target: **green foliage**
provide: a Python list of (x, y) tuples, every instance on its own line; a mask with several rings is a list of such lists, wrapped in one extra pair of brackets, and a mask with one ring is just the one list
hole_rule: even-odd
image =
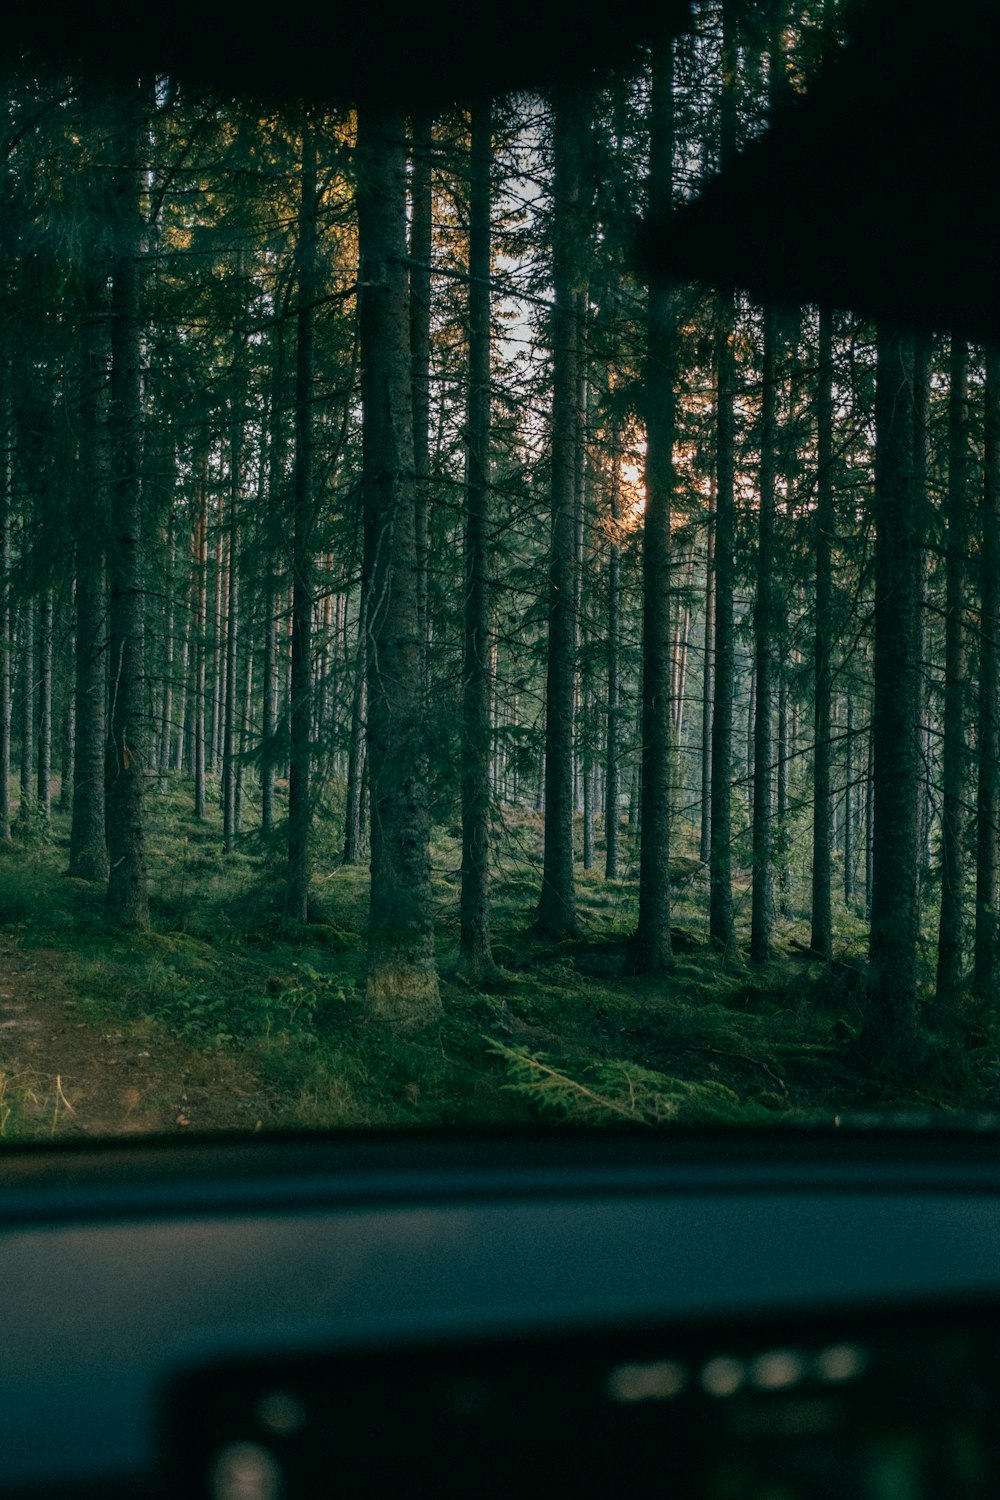
[[(376, 1128), (554, 1123), (661, 1128), (869, 1118), (883, 1108), (931, 1111), (965, 1102), (987, 1108), (995, 1090), (996, 1027), (987, 1015), (957, 1031), (947, 1046), (924, 1025), (941, 1063), (919, 1086), (873, 1081), (852, 1060), (865, 932), (856, 917), (842, 917), (834, 966), (787, 954), (762, 967), (725, 959), (705, 942), (697, 871), (681, 889), (675, 907), (678, 955), (671, 975), (653, 982), (630, 973), (628, 937), (635, 919), (635, 878), (608, 884), (595, 872), (580, 875), (581, 935), (555, 944), (525, 935), (525, 917), (537, 895), (538, 869), (531, 856), (535, 822), (528, 816), (495, 871), (494, 949), (505, 968), (481, 990), (448, 981), (457, 950), (460, 853), (454, 836), (438, 833), (432, 851), (444, 1016), (413, 1036), (395, 1037), (369, 1019), (363, 994), (367, 871), (326, 863), (315, 868), (315, 922), (291, 923), (281, 911), (281, 880), (268, 869), (269, 851), (249, 841), (232, 857), (221, 853), (215, 812), (203, 827), (189, 818), (190, 798), (172, 784), (152, 823), (159, 874), (151, 892), (152, 930), (128, 935), (104, 923), (102, 888), (64, 876), (65, 820), (57, 813), (52, 844), (0, 850), (0, 924), (23, 949), (56, 946), (66, 951), (65, 979), (79, 1019), (99, 1034), (112, 1029), (158, 1055), (207, 1057), (214, 1075), (248, 1089), (252, 1104), (231, 1100), (229, 1123), (242, 1126), (256, 1117), (279, 1126)], [(0, 1054), (0, 1128), (9, 1140), (45, 1137), (65, 1114), (51, 1080)]]
[(544, 1111), (553, 1112), (569, 1123), (621, 1123), (657, 1126), (668, 1124), (718, 1125), (761, 1118), (761, 1109), (742, 1105), (736, 1092), (717, 1082), (696, 1082), (662, 1074), (629, 1061), (616, 1060), (587, 1063), (574, 1074), (554, 1065), (548, 1055), (494, 1041), (489, 1045), (506, 1063), (510, 1081), (505, 1086)]
[(19, 842), (29, 846), (47, 842), (50, 837), (50, 825), (45, 816), (41, 802), (33, 796), (22, 794), (13, 827), (14, 833)]

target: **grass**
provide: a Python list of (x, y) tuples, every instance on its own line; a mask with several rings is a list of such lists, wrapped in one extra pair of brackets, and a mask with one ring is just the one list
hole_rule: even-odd
[[(610, 884), (596, 872), (579, 872), (580, 936), (560, 943), (539, 941), (529, 931), (538, 878), (538, 830), (526, 818), (506, 842), (494, 878), (493, 946), (503, 972), (481, 991), (453, 979), (457, 954), (459, 849), (454, 836), (439, 836), (432, 848), (443, 1018), (414, 1036), (396, 1037), (370, 1019), (363, 994), (367, 872), (316, 859), (314, 922), (289, 923), (281, 910), (280, 850), (247, 833), (233, 855), (224, 854), (216, 818), (198, 824), (191, 815), (189, 790), (179, 781), (150, 807), (151, 929), (127, 934), (105, 923), (101, 888), (65, 877), (67, 827), (57, 816), (50, 837), (0, 850), (0, 929), (25, 947), (55, 947), (65, 953), (66, 981), (83, 1023), (133, 1036), (169, 1038), (207, 1057), (228, 1057), (232, 1079), (243, 1075), (268, 1101), (268, 1122), (289, 1127), (515, 1125), (546, 1118), (573, 1122), (646, 1124), (825, 1121), (888, 1104), (909, 1108), (992, 1107), (1000, 1074), (995, 1031), (925, 1084), (892, 1094), (851, 1069), (850, 1046), (859, 1022), (857, 983), (863, 961), (863, 926), (846, 915), (838, 934), (842, 957), (831, 970), (787, 950), (788, 936), (803, 936), (802, 924), (783, 927), (775, 960), (758, 968), (719, 955), (706, 942), (703, 875), (693, 859), (680, 863), (675, 919), (681, 939), (675, 969), (666, 980), (644, 980), (629, 973), (629, 943), (636, 907), (635, 871)], [(47, 1115), (59, 1116), (60, 1100), (39, 1097), (29, 1078), (4, 1070), (0, 1052), (0, 1135), (9, 1140), (43, 1132)]]

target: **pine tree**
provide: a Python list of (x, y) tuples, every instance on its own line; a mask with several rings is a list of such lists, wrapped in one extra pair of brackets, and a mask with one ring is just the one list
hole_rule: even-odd
[(399, 114), (373, 106), (358, 112), (358, 201), (365, 517), (365, 572), (370, 600), (367, 633), (368, 752), (371, 812), (371, 891), (368, 940), (367, 1004), (375, 1017), (397, 1027), (420, 1025), (439, 1013), (441, 1007), (435, 963), (429, 856), (429, 832), (419, 631), (413, 472), (411, 377), (405, 246), (406, 198), (404, 121)]

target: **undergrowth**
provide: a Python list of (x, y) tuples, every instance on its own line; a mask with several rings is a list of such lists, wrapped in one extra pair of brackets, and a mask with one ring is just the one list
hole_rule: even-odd
[[(453, 836), (440, 836), (433, 848), (434, 890), (444, 1014), (416, 1036), (395, 1037), (370, 1019), (363, 1000), (367, 871), (337, 865), (332, 849), (317, 861), (310, 923), (290, 923), (282, 912), (281, 852), (255, 833), (243, 835), (235, 854), (224, 854), (217, 819), (194, 821), (188, 788), (178, 781), (150, 807), (151, 929), (125, 934), (104, 922), (102, 888), (66, 878), (67, 826), (57, 816), (49, 835), (0, 849), (0, 934), (24, 947), (52, 946), (66, 953), (67, 981), (83, 1023), (146, 1036), (152, 1029), (206, 1055), (229, 1055), (271, 1100), (269, 1122), (295, 1127), (570, 1124), (647, 1126), (761, 1124), (780, 1120), (832, 1122), (854, 1109), (994, 1107), (1000, 1082), (996, 1035), (990, 1029), (927, 1089), (887, 1089), (851, 1070), (850, 1049), (860, 1025), (859, 988), (864, 961), (863, 923), (843, 918), (837, 964), (827, 968), (789, 945), (802, 926), (784, 925), (773, 962), (756, 968), (711, 949), (704, 924), (704, 872), (693, 858), (677, 866), (677, 963), (665, 980), (641, 979), (631, 972), (629, 939), (637, 909), (635, 869), (624, 860), (625, 879), (608, 883), (596, 872), (579, 872), (580, 936), (562, 943), (541, 942), (529, 930), (539, 880), (537, 830), (526, 820), (494, 869), (493, 946), (501, 971), (479, 991), (452, 979), (457, 954), (459, 846)], [(0, 1138), (43, 1133), (46, 1107), (5, 1063), (0, 1041)]]

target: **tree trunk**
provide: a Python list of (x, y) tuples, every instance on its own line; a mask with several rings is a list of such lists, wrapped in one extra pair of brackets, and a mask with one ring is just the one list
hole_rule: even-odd
[[(726, 952), (734, 952), (736, 943), (732, 883), (732, 836), (731, 815), (733, 740), (735, 544), (735, 302), (732, 292), (719, 294), (715, 340), (717, 392), (716, 421), (715, 626), (709, 893), (709, 927), (711, 940)], [(737, 55), (734, 0), (722, 0), (722, 87), (720, 101), (720, 165), (725, 166), (735, 153), (737, 132)]]
[(46, 588), (39, 599), (39, 705), (38, 728), (37, 803), (41, 823), (47, 830), (51, 821), (52, 731), (53, 602), (51, 589)]
[(998, 839), (1000, 835), (1000, 353), (988, 348), (986, 356), (984, 486), (982, 529), (980, 598), (981, 614), (978, 734), (977, 866), (973, 993), (991, 1005), (996, 998), (998, 978), (998, 890), (1000, 875), (998, 864)]
[(611, 520), (608, 559), (607, 630), (607, 715), (604, 825), (606, 850), (605, 878), (610, 881), (619, 879), (619, 824), (621, 733), (621, 549), (619, 531), (621, 520), (621, 424), (616, 412), (613, 421), (610, 443), (609, 503)]
[(918, 908), (920, 904), (920, 892), (931, 860), (930, 844), (932, 819), (931, 788), (932, 781), (931, 766), (930, 694), (923, 665), (927, 654), (927, 614), (926, 610), (928, 555), (921, 542), (928, 529), (930, 515), (928, 493), (930, 372), (931, 346), (929, 334), (921, 333), (914, 338), (914, 408), (915, 412), (914, 481), (916, 500), (922, 511), (919, 527), (921, 549), (918, 561), (918, 599), (916, 660), (917, 664), (918, 828), (917, 862)]
[[(691, 615), (691, 592), (693, 584), (695, 561), (695, 547), (692, 541), (683, 565), (683, 581), (680, 595), (676, 601), (672, 639), (671, 682), (673, 757), (676, 766), (684, 739), (686, 694), (689, 658)], [(674, 780), (676, 788), (677, 777), (675, 773)]]
[(701, 734), (701, 790), (699, 856), (701, 863), (707, 867), (710, 861), (711, 839), (711, 800), (712, 716), (714, 688), (715, 565), (715, 486), (713, 482), (713, 495), (706, 527), (706, 554), (705, 609), (703, 640), (703, 668)]
[[(670, 518), (675, 480), (673, 454), (676, 430), (677, 321), (672, 290), (654, 282), (648, 294), (644, 416), (647, 443), (645, 473), (646, 502), (643, 523), (643, 626), (641, 830), (638, 921), (632, 956), (639, 973), (661, 974), (671, 967), (670, 904), (670, 775), (671, 723), (670, 576)], [(672, 198), (674, 130), (672, 37), (663, 34), (653, 51), (648, 205), (653, 215), (669, 213)]]
[(764, 962), (770, 957), (775, 916), (774, 899), (774, 688), (778, 610), (777, 587), (776, 501), (777, 439), (777, 315), (769, 306), (764, 312), (756, 595), (754, 612), (756, 692), (753, 733), (752, 898), (750, 956), (754, 962)]
[(75, 700), (71, 690), (64, 697), (60, 731), (60, 787), (58, 804), (58, 810), (62, 813), (69, 813), (72, 806), (75, 775)]
[(109, 502), (107, 399), (105, 385), (105, 337), (100, 319), (101, 297), (95, 286), (89, 316), (84, 325), (81, 340), (79, 491), (75, 496), (74, 529), (76, 534), (75, 765), (69, 860), (69, 875), (88, 880), (107, 880), (108, 870), (105, 811), (106, 698), (106, 664), (104, 562), (101, 531), (92, 524), (93, 513), (106, 514)]
[(582, 863), (585, 871), (593, 870), (595, 862), (595, 839), (596, 835), (595, 818), (596, 770), (594, 763), (592, 744), (593, 691), (588, 677), (583, 690), (583, 720), (585, 728), (582, 751), (582, 795), (583, 799), (582, 816)]
[(584, 767), (586, 762), (588, 726), (584, 705), (589, 674), (584, 658), (588, 632), (585, 624), (584, 565), (585, 536), (588, 501), (588, 469), (586, 445), (589, 404), (589, 388), (584, 334), (589, 306), (588, 292), (578, 290), (576, 297), (578, 324), (580, 332), (577, 424), (579, 436), (576, 455), (574, 541), (574, 684), (573, 707), (574, 729), (574, 815), (583, 813), (584, 797)]
[(20, 638), (18, 643), (21, 666), (21, 734), (19, 780), (19, 802), (16, 826), (22, 837), (31, 831), (34, 817), (35, 781), (34, 751), (35, 739), (35, 656), (34, 601), (30, 599), (23, 600), (20, 611)]
[(371, 806), (371, 889), (366, 1000), (374, 1017), (400, 1028), (418, 1026), (441, 1013), (435, 961), (430, 871), (427, 772), (419, 630), (413, 470), (412, 405), (405, 234), (406, 211), (405, 136), (402, 116), (373, 106), (358, 113), (358, 207), (361, 299), (360, 316), (365, 526), (365, 576), (371, 586), (368, 627), (368, 759)]
[(342, 862), (346, 865), (358, 863), (361, 854), (363, 804), (362, 789), (365, 748), (367, 630), (368, 585), (364, 582), (360, 591), (359, 606), (357, 657), (353, 691), (345, 803), (345, 832)]
[(867, 918), (871, 916), (873, 892), (874, 854), (874, 726), (870, 723), (866, 739), (865, 802), (865, 897), (864, 912)]
[(262, 731), (263, 743), (261, 770), (261, 826), (264, 833), (270, 833), (274, 827), (274, 795), (276, 740), (278, 725), (278, 680), (273, 560), (269, 566), (265, 587), (265, 615), (264, 630)]
[(313, 608), (314, 454), (312, 406), (315, 376), (315, 335), (317, 203), (316, 150), (312, 122), (307, 120), (303, 128), (298, 248), (298, 291), (295, 414), (295, 456), (293, 510), (293, 581), (288, 826), (288, 880), (285, 911), (301, 923), (307, 920), (310, 871), (309, 840), (311, 809), (312, 642), (311, 633)]
[(238, 760), (236, 772), (234, 794), (234, 828), (237, 833), (240, 831), (246, 771), (246, 758), (250, 740), (253, 699), (254, 659), (252, 642), (248, 635), (245, 656), (243, 683), (242, 707), (238, 732)]
[(579, 223), (584, 144), (590, 123), (586, 102), (580, 87), (565, 86), (554, 100), (553, 154), (554, 158), (552, 225), (554, 303), (551, 314), (552, 376), (551, 550), (550, 555), (546, 691), (545, 804), (543, 871), (536, 925), (541, 934), (555, 938), (577, 932), (574, 874), (573, 816), (574, 812), (574, 736), (577, 454), (580, 442), (578, 389), (581, 358), (581, 332), (578, 321)]
[(159, 790), (163, 794), (168, 790), (168, 775), (171, 764), (172, 736), (174, 731), (173, 716), (173, 689), (175, 650), (175, 593), (176, 535), (173, 516), (169, 515), (167, 523), (167, 545), (166, 549), (168, 588), (164, 622), (164, 677), (161, 696), (159, 762)]
[(964, 797), (968, 755), (966, 741), (966, 654), (964, 620), (969, 529), (967, 488), (968, 354), (965, 342), (953, 336), (951, 348), (949, 415), (949, 473), (947, 497), (945, 661), (941, 843), (941, 888), (937, 964), (937, 992), (943, 998), (953, 997), (961, 985), (964, 942), (964, 884), (963, 833), (966, 819)]
[[(419, 638), (422, 652), (426, 656), (428, 636), (428, 598), (430, 431), (431, 289), (431, 265), (433, 249), (432, 151), (433, 147), (433, 120), (429, 111), (421, 110), (414, 114), (412, 121), (412, 162), (410, 175), (409, 294), (409, 303), (414, 459), (414, 518), (417, 561), (417, 598)], [(421, 670), (426, 675), (426, 659)]]
[(194, 703), (193, 726), (194, 817), (202, 821), (206, 815), (207, 729), (207, 666), (208, 544), (207, 537), (208, 515), (208, 449), (200, 453), (196, 468), (195, 522), (195, 554), (194, 558), (196, 603), (194, 654)]
[(730, 293), (720, 296), (716, 340), (717, 393), (716, 436), (717, 483), (715, 537), (715, 597), (710, 848), (710, 937), (727, 953), (735, 950), (735, 929), (732, 884), (732, 835), (731, 816), (734, 662), (735, 519), (734, 429), (733, 394), (735, 371), (733, 348), (735, 307)]
[(110, 710), (106, 768), (109, 877), (106, 908), (111, 919), (125, 926), (142, 927), (148, 924), (144, 792), (145, 754), (141, 518), (141, 457), (140, 296), (139, 259), (142, 235), (139, 158), (142, 136), (139, 93), (123, 98), (116, 123), (114, 192), (116, 232), (111, 269), (111, 383), (109, 425), (111, 439), (109, 585), (109, 636)]
[(812, 922), (810, 946), (828, 962), (832, 951), (832, 827), (833, 805), (831, 769), (832, 751), (833, 548), (835, 525), (832, 464), (833, 446), (833, 382), (832, 315), (826, 308), (819, 313), (819, 370), (817, 392), (817, 500), (815, 516), (816, 542), (814, 668), (814, 771), (812, 879)]
[(845, 783), (844, 800), (844, 871), (843, 892), (845, 905), (849, 911), (854, 903), (855, 819), (855, 808), (856, 804), (854, 780), (855, 776), (854, 741), (855, 733), (852, 696), (848, 694), (846, 700)]
[(216, 775), (221, 771), (225, 651), (223, 631), (225, 538), (221, 519), (216, 512), (216, 530), (214, 576), (213, 626), (211, 655), (212, 659), (212, 701), (208, 761), (211, 774)]
[(223, 748), (223, 787), (222, 794), (224, 845), (226, 852), (233, 852), (238, 826), (236, 803), (237, 760), (239, 740), (238, 710), (239, 578), (239, 536), (236, 507), (236, 490), (238, 486), (238, 455), (234, 452), (233, 461), (235, 471), (230, 499), (229, 554), (226, 622), (226, 667), (225, 718)]
[[(189, 700), (192, 690), (189, 673), (191, 659), (190, 648), (190, 638), (194, 615), (193, 579), (189, 577), (186, 598), (187, 608), (182, 611), (180, 637), (179, 669), (177, 673), (178, 690), (174, 701), (177, 705), (175, 730), (171, 764), (172, 768), (179, 773), (183, 771), (185, 764), (185, 756), (189, 734)], [(190, 770), (191, 758), (187, 757), (187, 762)]]
[(917, 852), (918, 809), (918, 637), (921, 498), (916, 491), (916, 423), (913, 336), (880, 327), (878, 339), (876, 399), (875, 516), (876, 525), (873, 738), (874, 782), (872, 911), (865, 1013), (861, 1042), (867, 1056), (882, 1067), (910, 1070), (915, 1054), (916, 954), (918, 931)]
[(8, 844), (12, 839), (10, 789), (12, 725), (11, 677), (11, 642), (13, 619), (11, 604), (11, 535), (12, 479), (10, 463), (8, 458), (3, 466), (0, 500), (0, 843)]
[(470, 983), (478, 983), (495, 971), (490, 945), (489, 852), (491, 713), (490, 548), (491, 536), (490, 411), (491, 300), (490, 295), (491, 253), (490, 220), (491, 209), (492, 111), (489, 102), (475, 106), (471, 114), (471, 172), (469, 226), (469, 326), (465, 554), (465, 631), (463, 665), (462, 806), (463, 845), (459, 971)]

